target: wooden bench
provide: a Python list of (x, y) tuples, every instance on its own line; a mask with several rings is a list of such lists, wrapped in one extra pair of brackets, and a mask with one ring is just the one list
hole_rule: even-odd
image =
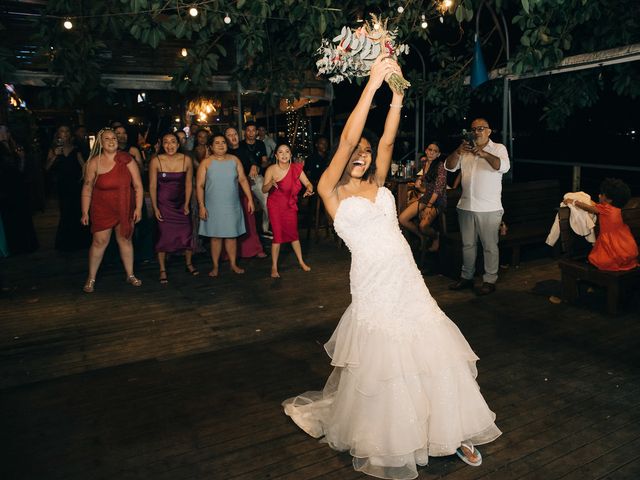
[[(566, 251), (564, 257), (559, 260), (559, 267), (561, 271), (562, 291), (563, 300), (574, 304), (579, 298), (579, 282), (585, 282), (602, 287), (606, 290), (607, 302), (607, 312), (613, 315), (617, 314), (620, 301), (625, 293), (635, 293), (640, 285), (640, 268), (621, 272), (603, 271), (596, 268), (587, 261), (584, 251), (575, 255), (575, 247), (580, 239), (571, 229), (567, 221), (560, 221), (561, 241)], [(637, 243), (640, 243), (640, 196), (631, 199), (622, 211), (624, 221), (630, 228)], [(566, 213), (569, 209), (563, 206), (561, 213)], [(567, 214), (560, 217), (567, 217)]]
[[(506, 235), (500, 237), (499, 245), (500, 249), (506, 248), (511, 250), (511, 266), (517, 266), (520, 262), (521, 247), (534, 244), (540, 244), (544, 242), (552, 225), (560, 202), (562, 197), (558, 180), (542, 180), (522, 183), (504, 184), (502, 192), (502, 202), (504, 210), (503, 221), (507, 224), (508, 231)], [(462, 245), (456, 209), (461, 193), (460, 189), (448, 190), (447, 207), (441, 218), (441, 234), (439, 262), (441, 271), (447, 275), (455, 278), (459, 277), (462, 263)], [(482, 249), (479, 242), (478, 248), (481, 253)]]

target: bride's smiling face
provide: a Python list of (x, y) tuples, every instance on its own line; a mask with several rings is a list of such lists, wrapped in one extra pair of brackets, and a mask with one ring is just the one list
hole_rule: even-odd
[(372, 160), (372, 148), (370, 143), (366, 138), (362, 137), (358, 145), (354, 150), (350, 158), (347, 168), (350, 176), (354, 178), (362, 178), (370, 167)]

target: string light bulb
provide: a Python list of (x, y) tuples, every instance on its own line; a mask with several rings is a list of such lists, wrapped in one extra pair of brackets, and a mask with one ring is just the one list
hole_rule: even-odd
[(66, 18), (64, 22), (63, 23), (64, 28), (68, 30), (70, 30), (73, 28), (73, 24), (70, 19), (71, 18)]
[(444, 23), (444, 18), (445, 17), (441, 16), (439, 17), (440, 23)]
[(452, 0), (444, 0), (443, 3), (444, 5), (447, 9), (451, 7), (453, 3)]
[(193, 17), (197, 17), (199, 13), (197, 8), (194, 6), (192, 6), (189, 10), (189, 14)]
[(227, 14), (225, 14), (225, 16), (223, 20), (226, 25), (230, 24), (232, 20), (231, 21), (231, 17)]
[(402, 14), (404, 11), (404, 7), (402, 6), (398, 6), (397, 9), (398, 13)]
[(428, 27), (428, 23), (427, 23), (425, 14), (422, 14), (421, 17), (422, 21), (421, 24), (421, 28), (426, 29)]
[(181, 51), (181, 55), (182, 57), (186, 57), (188, 56), (188, 52), (186, 48), (182, 48)]

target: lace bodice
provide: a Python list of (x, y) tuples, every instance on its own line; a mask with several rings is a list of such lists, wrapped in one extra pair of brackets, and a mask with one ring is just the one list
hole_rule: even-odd
[(335, 215), (334, 226), (337, 233), (342, 238), (352, 254), (350, 277), (351, 291), (356, 317), (369, 328), (385, 330), (392, 338), (402, 339), (425, 330), (426, 324), (414, 312), (422, 310), (436, 313), (428, 316), (436, 322), (443, 314), (429, 293), (421, 274), (414, 261), (411, 250), (400, 229), (396, 213), (394, 196), (386, 187), (380, 187), (373, 202), (363, 197), (353, 196), (342, 200)]

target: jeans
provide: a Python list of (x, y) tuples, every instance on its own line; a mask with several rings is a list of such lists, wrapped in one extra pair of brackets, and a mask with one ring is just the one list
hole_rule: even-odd
[(476, 212), (459, 209), (457, 211), (461, 234), (463, 259), (461, 278), (466, 279), (472, 279), (474, 275), (477, 255), (477, 239), (479, 238), (483, 248), (484, 262), (484, 269), (483, 282), (494, 284), (497, 280), (499, 265), (499, 228), (503, 214), (503, 210), (488, 212)]

